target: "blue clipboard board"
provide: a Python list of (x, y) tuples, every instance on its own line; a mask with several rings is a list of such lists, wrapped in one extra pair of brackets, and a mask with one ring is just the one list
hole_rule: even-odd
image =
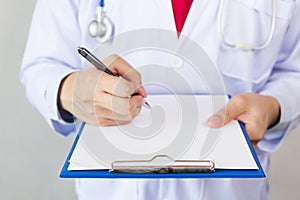
[(64, 164), (60, 174), (60, 178), (107, 178), (111, 179), (118, 178), (144, 178), (142, 179), (148, 178), (152, 179), (153, 178), (157, 179), (158, 178), (264, 178), (266, 177), (255, 151), (252, 145), (243, 125), (240, 121), (239, 123), (240, 125), (249, 148), (256, 163), (259, 169), (217, 169), (211, 173), (202, 173), (194, 174), (196, 173), (188, 174), (118, 174), (112, 173), (107, 170), (75, 170), (69, 171), (68, 168), (70, 163), (69, 162), (70, 159), (84, 127), (84, 125), (80, 128), (79, 132), (72, 146), (69, 154)]

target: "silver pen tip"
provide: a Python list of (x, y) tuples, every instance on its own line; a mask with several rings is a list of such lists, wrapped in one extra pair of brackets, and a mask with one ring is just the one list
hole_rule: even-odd
[(143, 106), (144, 106), (149, 109), (151, 109), (151, 107), (147, 101), (144, 101)]

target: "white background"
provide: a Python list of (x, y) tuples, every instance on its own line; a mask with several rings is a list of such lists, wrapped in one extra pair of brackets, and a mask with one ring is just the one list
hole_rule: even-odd
[[(0, 82), (1, 94), (0, 103), (1, 107), (0, 124), (0, 174), (0, 199), (13, 200), (17, 199), (28, 200), (68, 199), (69, 200), (76, 199), (73, 181), (58, 178), (62, 165), (68, 153), (75, 136), (66, 138), (59, 136), (51, 130), (39, 113), (29, 104), (26, 98), (24, 89), (19, 80), (19, 71), (34, 6), (36, 0), (16, 1), (8, 1), (0, 0), (0, 68)], [(271, 180), (271, 200), (279, 200), (283, 199), (294, 200), (300, 199), (300, 192), (299, 188), (300, 174), (299, 170), (300, 162), (300, 157), (298, 153), (300, 149), (300, 127), (297, 128), (286, 140), (279, 150), (272, 155)]]

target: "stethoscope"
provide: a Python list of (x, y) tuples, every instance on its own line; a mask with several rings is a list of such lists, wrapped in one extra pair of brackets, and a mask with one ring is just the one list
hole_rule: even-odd
[(235, 48), (246, 51), (260, 50), (264, 49), (270, 44), (273, 37), (275, 31), (276, 17), (276, 11), (277, 7), (276, 4), (276, 0), (272, 0), (272, 17), (271, 26), (268, 37), (264, 43), (265, 44), (259, 45), (261, 46), (256, 46), (252, 44), (248, 43), (242, 43), (244, 42), (238, 43), (231, 43), (226, 41), (224, 34), (222, 30), (222, 16), (223, 12), (224, 0), (220, 0), (220, 3), (218, 13), (218, 32), (220, 36), (222, 43), (230, 47)]
[(98, 42), (103, 43), (109, 40), (110, 40), (113, 35), (114, 28), (113, 24), (109, 18), (108, 18), (103, 9), (104, 7), (104, 0), (100, 0), (98, 5), (97, 8), (97, 20), (93, 20), (89, 25), (89, 33), (91, 37), (95, 38)]
[[(275, 31), (276, 17), (276, 11), (277, 7), (276, 4), (276, 0), (272, 0), (272, 17), (271, 26), (268, 37), (264, 43), (264, 44), (258, 46), (248, 43), (231, 43), (227, 41), (226, 40), (224, 34), (222, 30), (222, 19), (224, 3), (224, 0), (220, 0), (220, 3), (218, 11), (218, 20), (217, 24), (218, 28), (218, 32), (221, 39), (222, 43), (229, 47), (234, 48), (235, 48), (246, 51), (261, 50), (266, 48), (270, 44), (273, 37)], [(114, 29), (113, 23), (111, 21), (107, 16), (103, 10), (104, 6), (104, 0), (100, 0), (98, 5), (97, 8), (97, 20), (94, 20), (90, 23), (89, 28), (89, 33), (91, 37), (95, 38), (98, 42), (103, 43), (107, 41), (112, 37)]]

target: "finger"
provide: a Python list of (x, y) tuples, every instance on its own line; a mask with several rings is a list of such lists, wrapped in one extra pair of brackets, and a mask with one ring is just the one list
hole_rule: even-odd
[(119, 121), (130, 121), (131, 119), (130, 115), (128, 114), (123, 115), (115, 112), (113, 112), (110, 110), (106, 108), (102, 107), (96, 107), (94, 112), (96, 117), (94, 118), (98, 119), (102, 118), (114, 120)]
[(103, 107), (112, 112), (122, 115), (127, 115), (129, 116), (128, 108), (129, 102), (129, 97), (119, 97), (108, 93), (104, 93), (104, 94), (95, 97), (95, 102), (94, 106), (96, 110), (103, 108)]
[(252, 145), (254, 148), (256, 150), (258, 142), (259, 141), (251, 141)]
[(100, 111), (100, 117), (97, 117), (97, 124), (95, 125), (104, 126), (108, 126), (126, 124), (130, 122), (130, 121), (140, 113), (141, 107), (143, 100), (143, 98), (139, 96), (135, 96), (130, 99), (130, 106), (129, 110), (130, 116), (128, 115), (121, 115), (117, 113), (114, 113), (109, 110), (101, 108)]
[(119, 120), (115, 120), (103, 118), (99, 118), (97, 121), (97, 122), (98, 123), (93, 125), (104, 126), (111, 126), (120, 125), (127, 124), (131, 121), (130, 120), (126, 121)]
[[(84, 121), (88, 124), (94, 125), (97, 126), (109, 126), (125, 124), (129, 123), (131, 120), (129, 116), (123, 117), (110, 113), (112, 114), (103, 113), (103, 111), (101, 115), (98, 115), (94, 113), (93, 116), (89, 116), (84, 119)], [(103, 115), (107, 115), (108, 116), (107, 118)], [(114, 117), (111, 117), (112, 116)]]
[(136, 70), (127, 62), (119, 56), (117, 55), (113, 55), (104, 60), (106, 61), (104, 62), (108, 62), (108, 65), (110, 69), (120, 76), (132, 83), (133, 83), (135, 91), (136, 92), (140, 94), (141, 96), (146, 97), (146, 93), (144, 89), (140, 89), (142, 85), (141, 77), (140, 73)]
[(134, 96), (130, 98), (129, 107), (129, 112), (131, 119), (135, 118), (140, 112), (142, 107), (142, 105), (144, 101), (142, 97), (140, 96)]
[(113, 111), (103, 107), (99, 107), (95, 108), (95, 114), (97, 117), (98, 118), (103, 118), (115, 120), (120, 121), (129, 121), (135, 117), (139, 114), (142, 106), (141, 106), (143, 102), (143, 98), (141, 97), (135, 97), (130, 99), (129, 107), (129, 111), (125, 114), (120, 114), (117, 112), (113, 112)]
[(146, 90), (145, 90), (143, 86), (139, 87), (136, 91), (136, 93), (140, 95), (144, 98), (148, 97), (147, 96)]
[(137, 83), (140, 87), (141, 83), (141, 78), (140, 73), (135, 70), (131, 65), (118, 55), (112, 55), (108, 57), (104, 62), (108, 62), (108, 67), (117, 74), (132, 82)]
[(245, 128), (251, 142), (255, 142), (257, 143), (263, 139), (266, 129), (265, 127), (257, 123), (246, 123), (245, 126)]
[(98, 85), (100, 90), (102, 90), (98, 92), (104, 91), (115, 96), (124, 97), (128, 97), (134, 93), (135, 91), (135, 86), (130, 82), (124, 79), (117, 77), (116, 77), (103, 73), (99, 81)]
[(104, 93), (95, 97), (95, 108), (98, 107), (98, 109), (105, 108), (109, 110), (114, 113), (124, 116), (129, 116), (130, 119), (130, 109), (132, 109), (139, 106), (142, 106), (143, 102), (143, 98), (140, 96), (135, 96), (130, 98), (128, 97), (120, 97), (112, 95), (108, 93)]
[(246, 111), (246, 107), (245, 102), (242, 98), (238, 97), (232, 97), (234, 98), (230, 99), (226, 106), (222, 109), (220, 110), (208, 119), (207, 123), (208, 125), (209, 126), (213, 128), (217, 128), (227, 124), (228, 123), (232, 120), (237, 118), (240, 115)]
[[(120, 117), (116, 117), (115, 119), (110, 118), (112, 117), (107, 118), (101, 115), (102, 116), (96, 116), (96, 114), (93, 114), (92, 118), (91, 116), (85, 118), (84, 121), (88, 124), (99, 126), (109, 126), (125, 124), (129, 123), (131, 120), (129, 116), (128, 116), (125, 118)], [(112, 115), (114, 115), (113, 113)]]

